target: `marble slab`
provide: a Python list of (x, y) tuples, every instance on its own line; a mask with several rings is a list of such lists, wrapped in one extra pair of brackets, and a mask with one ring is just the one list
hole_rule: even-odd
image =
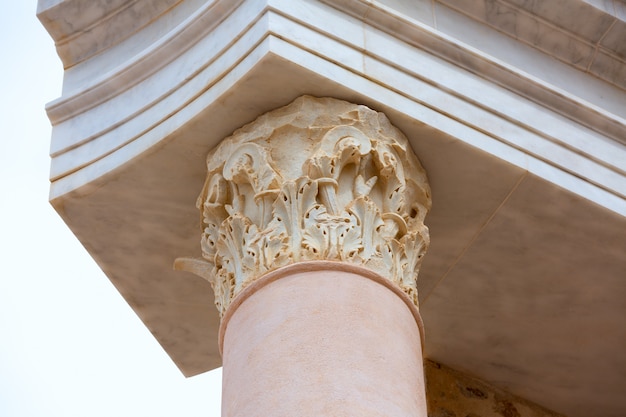
[(115, 45), (153, 21), (182, 0), (162, 0), (124, 1), (116, 0), (108, 2), (89, 2), (78, 0), (68, 0), (49, 6), (46, 2), (39, 2), (38, 16), (55, 40), (57, 52), (63, 63), (65, 68), (69, 68)]
[(615, 80), (615, 84), (626, 90), (626, 61), (622, 61), (611, 54), (606, 53), (604, 50), (600, 49), (597, 53), (595, 58), (589, 70), (592, 73), (603, 79), (610, 79)]
[(624, 282), (626, 239), (623, 218), (609, 213), (600, 207), (589, 206), (579, 198), (556, 188), (544, 187), (544, 180), (529, 174), (506, 201), (446, 277), (422, 304), (421, 309), (426, 327), (426, 352), (428, 356), (482, 377), (509, 391), (570, 416), (600, 415), (618, 417), (626, 410), (621, 378), (626, 365), (623, 347), (626, 343), (626, 326), (621, 322), (626, 316), (626, 286)]
[(507, 3), (532, 15), (538, 16), (556, 26), (572, 33), (580, 37), (593, 44), (597, 43), (605, 34), (615, 19), (611, 10), (610, 4), (595, 4), (592, 2), (565, 0), (538, 0), (534, 1), (520, 0), (503, 0)]
[(619, 17), (611, 27), (601, 41), (600, 45), (611, 53), (622, 59), (622, 66), (624, 61), (626, 58), (626, 7), (623, 3), (619, 5), (617, 10), (620, 10)]
[[(435, 4), (435, 21), (440, 22), (437, 5), (444, 5), (497, 30), (583, 72), (590, 72), (603, 80), (624, 89), (624, 79), (619, 68), (624, 66), (624, 47), (626, 36), (626, 15), (624, 3), (618, 0), (598, 0), (592, 1), (574, 0), (527, 1), (523, 0), (438, 0)], [(596, 59), (603, 61), (598, 63)]]

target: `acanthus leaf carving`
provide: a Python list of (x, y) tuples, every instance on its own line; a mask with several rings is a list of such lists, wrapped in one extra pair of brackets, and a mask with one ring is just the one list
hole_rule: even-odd
[(353, 263), (370, 269), (391, 280), (417, 303), (416, 279), (422, 257), (429, 244), (428, 230), (422, 222), (430, 205), (430, 192), (425, 174), (403, 135), (389, 123), (383, 115), (367, 108), (338, 100), (303, 96), (287, 107), (268, 113), (223, 141), (208, 158), (209, 173), (197, 205), (202, 211), (203, 232), (200, 246), (207, 266), (198, 273), (198, 261), (188, 261), (189, 270), (209, 279), (214, 288), (218, 310), (223, 314), (230, 302), (248, 283), (267, 272), (285, 265), (307, 260), (334, 260)]

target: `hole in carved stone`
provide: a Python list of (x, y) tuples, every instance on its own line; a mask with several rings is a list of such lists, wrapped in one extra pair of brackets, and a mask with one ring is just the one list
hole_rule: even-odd
[(410, 217), (414, 218), (416, 217), (418, 213), (416, 209), (414, 208), (412, 208), (410, 213)]

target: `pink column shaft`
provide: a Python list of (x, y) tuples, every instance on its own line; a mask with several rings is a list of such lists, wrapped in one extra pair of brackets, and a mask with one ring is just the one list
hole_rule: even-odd
[(278, 274), (262, 277), (236, 297), (222, 323), (223, 380), (222, 417), (294, 417), (345, 416), (426, 417), (419, 316), (407, 297), (386, 280), (360, 268), (319, 269), (307, 263), (303, 267), (293, 266)]

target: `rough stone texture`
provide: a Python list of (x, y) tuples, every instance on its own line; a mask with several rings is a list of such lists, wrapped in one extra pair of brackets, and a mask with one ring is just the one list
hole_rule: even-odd
[(428, 410), (428, 417), (562, 417), (564, 416), (539, 406), (470, 376), (433, 361), (425, 360), (424, 365)]
[(425, 173), (403, 134), (391, 124), (385, 115), (363, 106), (336, 99), (302, 96), (289, 105), (263, 115), (225, 139), (207, 158), (207, 178), (197, 205), (203, 215), (201, 248), (204, 260), (178, 260), (177, 267), (196, 273), (210, 281), (214, 289), (216, 306), (222, 314), (235, 296), (251, 282), (263, 274), (289, 264), (312, 260), (335, 260), (363, 266), (388, 278), (404, 291), (417, 303), (417, 274), (429, 242), (428, 228), (423, 223), (431, 204), (430, 190)]

